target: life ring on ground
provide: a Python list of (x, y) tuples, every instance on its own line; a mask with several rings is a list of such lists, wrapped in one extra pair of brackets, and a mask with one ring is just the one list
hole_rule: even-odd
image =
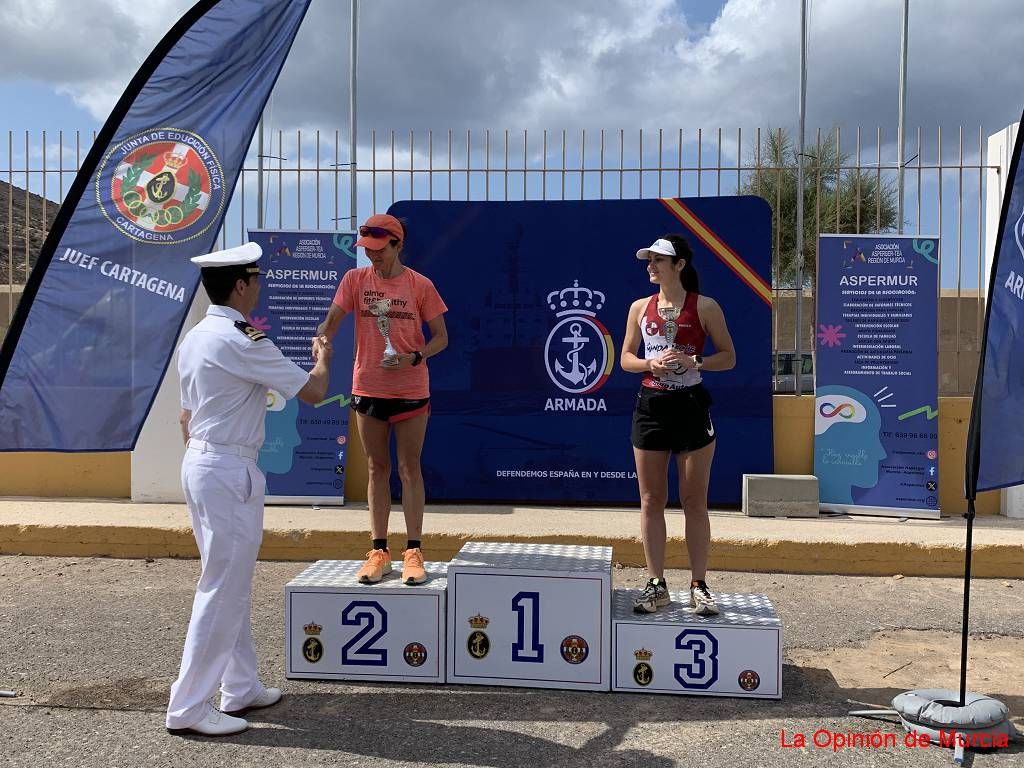
[(1002, 702), (989, 696), (968, 692), (963, 707), (959, 702), (959, 692), (947, 689), (922, 689), (901, 693), (893, 699), (892, 706), (899, 716), (906, 730), (929, 734), (933, 742), (953, 746), (956, 739), (950, 736), (951, 730), (963, 737), (970, 749), (972, 744), (990, 747), (1004, 740), (996, 737), (1005, 736), (1007, 741), (1018, 735), (1016, 728), (1010, 720), (1008, 707)]

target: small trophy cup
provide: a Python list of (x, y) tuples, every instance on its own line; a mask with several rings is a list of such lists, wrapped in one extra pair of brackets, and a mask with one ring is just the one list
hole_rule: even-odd
[[(669, 349), (674, 348), (674, 344), (678, 329), (678, 324), (675, 322), (681, 312), (681, 308), (667, 307), (659, 307), (657, 311), (660, 317), (665, 321), (664, 326), (664, 335), (668, 344)], [(671, 368), (677, 372), (679, 369), (679, 364), (674, 364)]]
[(391, 299), (381, 299), (370, 304), (369, 310), (376, 318), (378, 329), (385, 340), (385, 347), (381, 365), (391, 367), (398, 365), (398, 353), (392, 345), (390, 338), (390, 321), (387, 314), (390, 309), (391, 303)]

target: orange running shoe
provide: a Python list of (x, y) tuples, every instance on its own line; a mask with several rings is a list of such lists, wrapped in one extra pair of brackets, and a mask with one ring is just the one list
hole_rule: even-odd
[(403, 557), (403, 562), (402, 579), (404, 584), (409, 585), (416, 585), (424, 583), (427, 579), (422, 551), (418, 547), (404, 550)]
[(367, 561), (356, 574), (359, 583), (368, 584), (378, 583), (386, 575), (390, 574), (392, 569), (390, 553), (388, 549), (374, 549), (367, 553)]

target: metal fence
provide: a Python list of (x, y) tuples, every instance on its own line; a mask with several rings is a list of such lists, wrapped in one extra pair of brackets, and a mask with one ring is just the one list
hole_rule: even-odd
[[(219, 236), (224, 247), (243, 241), (250, 227), (351, 229), (353, 209), (358, 219), (400, 200), (548, 200), (623, 199), (748, 194), (764, 196), (773, 208), (774, 382), (776, 392), (794, 391), (797, 368), (804, 374), (803, 391), (810, 391), (814, 343), (814, 288), (808, 281), (800, 291), (793, 282), (792, 221), (796, 163), (791, 138), (782, 130), (558, 130), (370, 131), (360, 136), (355, 203), (353, 207), (347, 135), (340, 131), (264, 131), (262, 157), (254, 140)], [(942, 291), (939, 314), (940, 395), (971, 394), (983, 320), (985, 176), (999, 167), (986, 163), (986, 133), (960, 127), (953, 131), (908, 131), (904, 184), (904, 233), (940, 236)], [(892, 218), (897, 177), (895, 136), (883, 136), (882, 129), (844, 131), (837, 128), (809, 133), (805, 148), (806, 258), (812, 266), (817, 232), (896, 232), (899, 223)], [(94, 137), (92, 132), (8, 132), (0, 176), (10, 187), (0, 218), (0, 294), (0, 334), (5, 330), (46, 230)], [(795, 328), (796, 303), (802, 303), (802, 329)]]

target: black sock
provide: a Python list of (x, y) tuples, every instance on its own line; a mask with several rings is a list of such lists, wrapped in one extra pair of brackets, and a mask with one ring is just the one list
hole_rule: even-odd
[(421, 549), (421, 540), (407, 539), (407, 549)]
[(657, 583), (664, 587), (667, 587), (667, 583), (663, 577), (650, 577), (649, 582)]
[(696, 587), (703, 587), (707, 589), (706, 581), (702, 580), (691, 580), (691, 588)]
[(387, 538), (381, 539), (372, 539), (372, 549), (386, 550), (387, 548)]

